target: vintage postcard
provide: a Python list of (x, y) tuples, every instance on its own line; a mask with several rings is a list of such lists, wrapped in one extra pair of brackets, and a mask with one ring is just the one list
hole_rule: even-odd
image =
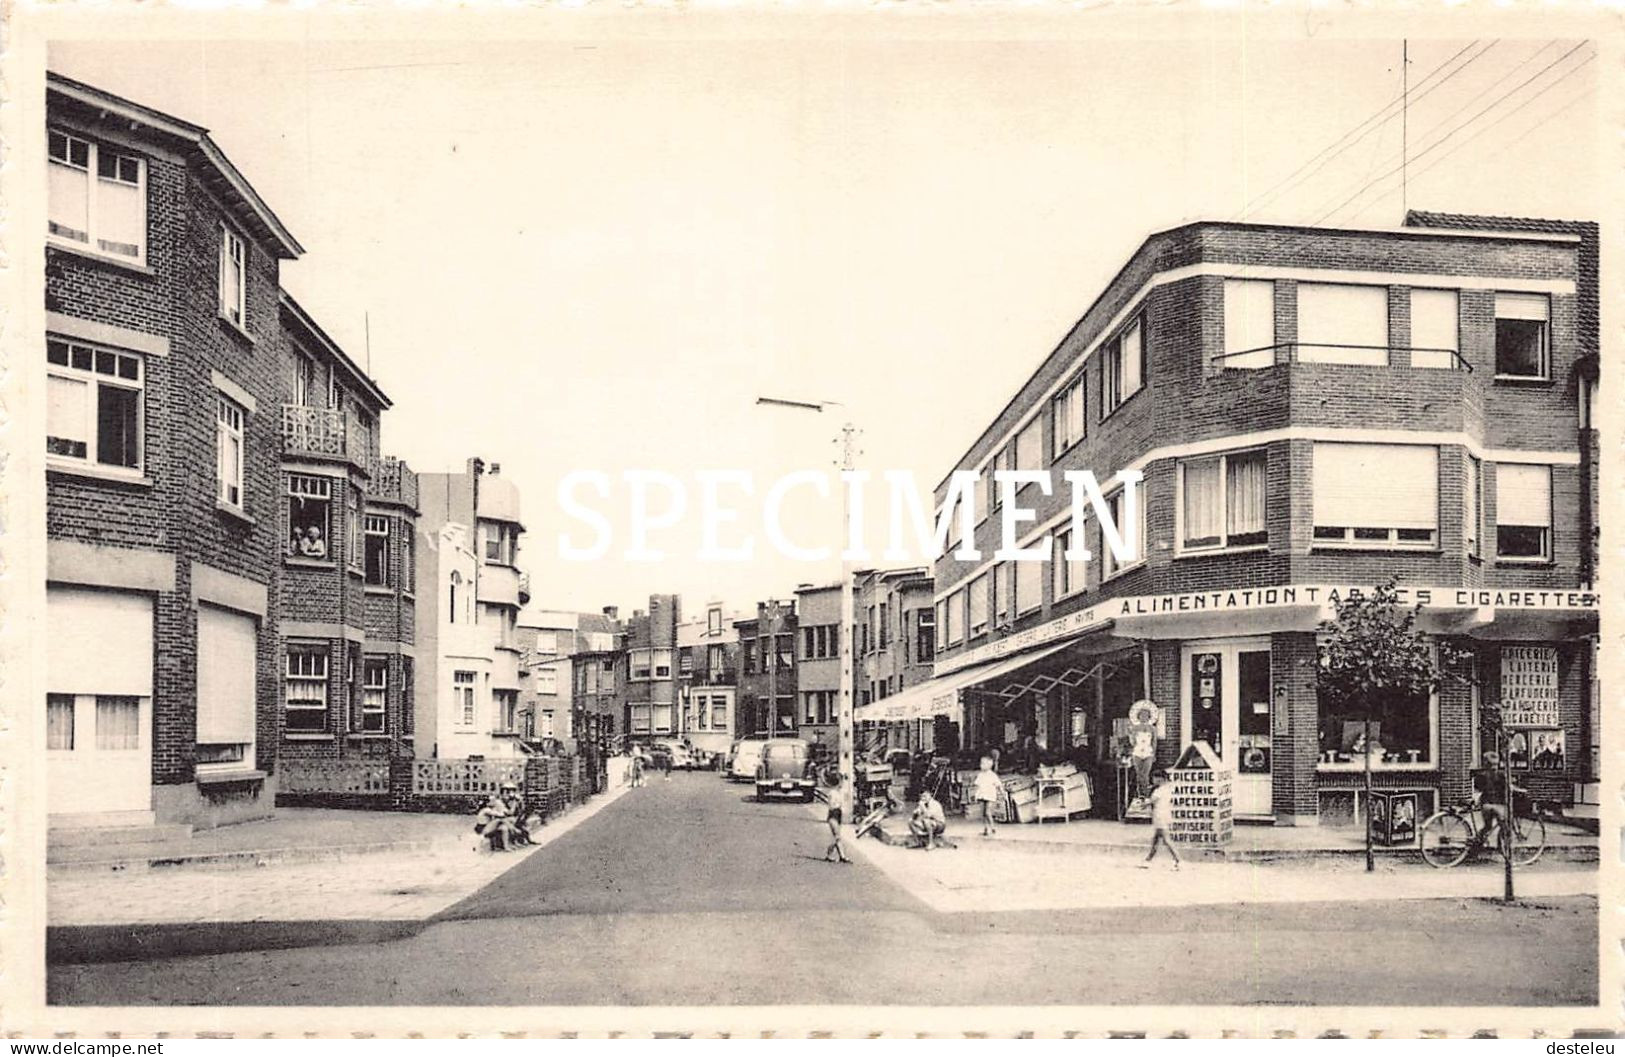
[(11, 1037), (740, 1035), (1585, 1036), (1619, 1031), (1619, 469), (1620, 21), (1601, 7), (1331, 11), (1302, 6), (842, 5), (121, 7), (11, 3), (4, 32), (3, 345), (4, 1027)]

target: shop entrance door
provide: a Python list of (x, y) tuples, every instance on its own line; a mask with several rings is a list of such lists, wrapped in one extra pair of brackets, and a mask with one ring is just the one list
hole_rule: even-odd
[(1195, 740), (1205, 740), (1234, 773), (1233, 810), (1236, 817), (1268, 818), (1273, 816), (1272, 792), (1271, 693), (1270, 652), (1268, 639), (1187, 643), (1183, 649), (1182, 682), (1182, 714), (1186, 745)]

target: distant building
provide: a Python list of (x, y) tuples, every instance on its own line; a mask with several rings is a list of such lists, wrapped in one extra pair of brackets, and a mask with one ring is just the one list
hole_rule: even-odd
[(882, 742), (887, 748), (930, 748), (930, 720), (890, 715), (881, 703), (893, 695), (932, 677), (935, 640), (935, 615), (931, 573), (922, 567), (887, 570), (868, 570), (857, 573), (853, 584), (857, 650), (854, 660), (855, 706), (877, 705), (865, 711), (871, 716), (863, 743)]
[(714, 752), (726, 752), (735, 737), (735, 714), (740, 646), (735, 614), (726, 610), (720, 601), (708, 602), (702, 614), (678, 625), (679, 734), (698, 748)]
[(635, 611), (624, 627), (624, 675), (620, 697), (622, 712), (621, 730), (636, 738), (649, 737), (666, 738), (678, 735), (678, 683), (676, 663), (677, 637), (681, 606), (679, 595), (650, 595), (649, 612)]
[(521, 665), (520, 727), (526, 742), (577, 737), (575, 692), (578, 657), (613, 644), (619, 628), (614, 618), (605, 613), (543, 612), (521, 616), (518, 634), (522, 650)]
[(616, 606), (606, 606), (589, 629), (578, 627), (578, 648), (570, 660), (572, 714), (578, 722), (594, 716), (605, 734), (625, 736), (625, 719), (620, 706), (620, 696), (623, 680), (620, 675), (625, 665), (624, 630)]
[(419, 528), (426, 552), (419, 561), (416, 598), (419, 632), (416, 672), (418, 722), (414, 748), (419, 759), (517, 756), (523, 753), (519, 715), (521, 645), (518, 636), (518, 613), (529, 597), (528, 580), (518, 567), (518, 540), (523, 531), (518, 490), (500, 474), (500, 466), (470, 459), (464, 472), (419, 474), (419, 490), (422, 512)]
[(803, 585), (796, 589), (797, 633), (797, 654), (796, 683), (801, 736), (835, 746), (838, 732), (841, 652), (841, 587), (837, 584)]
[(740, 674), (737, 728), (742, 733), (799, 736), (801, 727), (796, 707), (795, 639), (797, 626), (795, 601), (771, 601), (757, 603), (756, 617), (735, 622), (740, 642)]

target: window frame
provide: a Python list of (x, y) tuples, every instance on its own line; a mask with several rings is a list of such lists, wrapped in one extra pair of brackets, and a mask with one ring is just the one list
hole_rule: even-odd
[[(1526, 565), (1537, 565), (1550, 564), (1554, 559), (1554, 519), (1555, 495), (1552, 465), (1547, 464), (1525, 463), (1498, 463), (1496, 467), (1497, 479), (1496, 485), (1497, 493), (1495, 560), (1497, 564)], [(1514, 467), (1535, 468), (1546, 471), (1546, 493), (1547, 499), (1546, 520), (1544, 525), (1526, 524), (1522, 522), (1508, 522), (1503, 518), (1501, 496), (1502, 474), (1506, 468)], [(1539, 529), (1541, 542), (1540, 553), (1531, 555), (1503, 553), (1502, 528), (1523, 529)]]
[[(966, 593), (966, 641), (987, 633), (992, 616), (993, 600), (990, 595), (989, 572), (984, 572), (972, 578), (967, 586)], [(979, 596), (981, 600), (981, 623), (976, 623), (974, 619), (977, 608), (975, 600)]]
[[(331, 731), (331, 652), (325, 645), (308, 645), (293, 643), (285, 646), (282, 687), (284, 733), (291, 735), (329, 735)], [(320, 726), (293, 726), (291, 719), (294, 712), (305, 714), (320, 714)], [(295, 685), (321, 688), (320, 698), (300, 696), (296, 699), (291, 692)], [(304, 658), (316, 663), (309, 665), (310, 671), (296, 671), (295, 658)]]
[(453, 724), (457, 729), (464, 730), (476, 729), (478, 725), (477, 688), (479, 684), (477, 672), (469, 670), (453, 670), (452, 688)]
[[(370, 656), (363, 659), (362, 702), (360, 711), (361, 721), (360, 734), (387, 734), (388, 680), (388, 658), (383, 656)], [(381, 673), (381, 679), (375, 682), (374, 673)]]
[[(1146, 388), (1148, 372), (1145, 313), (1142, 305), (1133, 313), (1109, 340), (1100, 344), (1101, 368), (1101, 421), (1105, 421), (1137, 394)], [(1124, 389), (1123, 350), (1124, 337), (1138, 331), (1139, 365), (1136, 385), (1131, 389)]]
[[(221, 318), (244, 333), (248, 332), (247, 307), (247, 290), (250, 257), (247, 240), (222, 221), (220, 225), (221, 235), (218, 264), (218, 312)], [(238, 276), (234, 301), (228, 303), (227, 281), (229, 273), (234, 267)]]
[[(1070, 561), (1065, 556), (1072, 542), (1073, 528), (1069, 525), (1055, 532), (1052, 556), (1052, 600), (1056, 601), (1088, 592), (1088, 568), (1090, 561)], [(1073, 584), (1074, 570), (1078, 575), (1080, 583)]]
[[(71, 470), (83, 468), (97, 473), (138, 480), (145, 476), (145, 409), (146, 357), (139, 353), (48, 333), (46, 337), (47, 353), (46, 371), (48, 389), (53, 378), (83, 386), (84, 430), (85, 455), (81, 456), (51, 451), (50, 423), (47, 417), (47, 468)], [(101, 461), (101, 390), (104, 385), (134, 394), (134, 420), (132, 431), (135, 452), (134, 465)], [(53, 362), (54, 346), (61, 347), (67, 363)], [(134, 377), (127, 377), (122, 369), (126, 363), (133, 365)], [(104, 358), (110, 358), (111, 372), (101, 370)], [(87, 366), (78, 366), (81, 352)]]
[[(1087, 371), (1078, 371), (1069, 382), (1065, 383), (1051, 400), (1052, 436), (1052, 463), (1087, 438)], [(1076, 396), (1075, 418), (1070, 405)], [(1063, 422), (1067, 423), (1067, 429), (1063, 432)]]
[[(1495, 292), (1494, 316), (1492, 322), (1495, 332), (1492, 349), (1493, 377), (1496, 382), (1530, 383), (1548, 383), (1552, 381), (1552, 297), (1548, 294), (1509, 290)], [(1501, 319), (1534, 322), (1526, 317), (1518, 316), (1502, 316), (1500, 312), (1500, 299), (1504, 296), (1511, 298), (1532, 299), (1539, 298), (1545, 303), (1545, 316), (1540, 321), (1540, 374), (1515, 374), (1503, 372), (1501, 368), (1500, 345), (1498, 332)]]
[(1464, 501), (1469, 507), (1464, 511), (1463, 526), (1464, 553), (1470, 558), (1482, 560), (1484, 538), (1483, 461), (1470, 453), (1464, 453), (1464, 469), (1466, 477), (1463, 489)]
[[(1429, 761), (1391, 763), (1371, 761), (1372, 772), (1433, 772), (1441, 770), (1441, 711), (1438, 686), (1434, 686), (1428, 693)], [(1317, 735), (1315, 769), (1317, 773), (1358, 773), (1363, 771), (1366, 762), (1360, 759), (1345, 761), (1326, 761), (1320, 754), (1318, 736), (1320, 726), (1324, 721), (1319, 700), (1316, 694), (1315, 720)], [(1436, 642), (1430, 642), (1429, 647), (1433, 653), (1434, 664), (1438, 665), (1438, 648)], [(1317, 649), (1324, 644), (1323, 636), (1317, 635)]]
[[(248, 411), (225, 394), (217, 393), (217, 412), (216, 433), (217, 455), (217, 501), (235, 510), (246, 511), (244, 484), (244, 467), (246, 460), (246, 426)], [(227, 478), (227, 458), (228, 442), (236, 442), (236, 469), (234, 482)], [(230, 493), (235, 488), (235, 499)]]
[[(363, 512), (363, 579), (366, 586), (383, 587), (393, 587), (393, 581), (391, 560), (393, 556), (393, 520), (390, 516)], [(371, 556), (375, 540), (382, 540), (381, 570), (379, 579), (374, 580)]]
[[(1175, 534), (1175, 557), (1267, 551), (1269, 547), (1268, 523), (1269, 511), (1268, 479), (1269, 461), (1267, 447), (1257, 446), (1204, 455), (1184, 457), (1177, 460), (1176, 471)], [(1234, 544), (1230, 542), (1230, 461), (1231, 457), (1257, 455), (1263, 457), (1265, 482), (1263, 540)], [(1187, 542), (1185, 526), (1186, 471), (1190, 463), (1218, 461), (1219, 509), (1220, 532), (1217, 543), (1193, 546)]]
[[(149, 159), (124, 148), (108, 147), (108, 152), (119, 158), (135, 161), (138, 179), (132, 184), (117, 177), (110, 179), (100, 174), (102, 144), (84, 135), (59, 126), (47, 126), (47, 164), (63, 166), (85, 174), (86, 236), (82, 241), (52, 230), (50, 192), (46, 194), (47, 243), (67, 250), (142, 269), (147, 267), (151, 225), (149, 194)], [(100, 184), (104, 181), (134, 186), (140, 206), (141, 241), (136, 246), (137, 253), (130, 255), (102, 247), (99, 211)], [(82, 169), (68, 160), (54, 157), (50, 136), (62, 136), (65, 141), (83, 143), (87, 149), (86, 165)]]
[[(1142, 480), (1139, 507), (1140, 520), (1138, 557), (1134, 561), (1119, 565), (1105, 540), (1103, 527), (1097, 527), (1099, 545), (1096, 551), (1101, 561), (1101, 584), (1140, 568), (1146, 564), (1149, 550), (1148, 529), (1148, 518), (1149, 504), (1147, 494)], [(1103, 497), (1121, 534), (1120, 519), (1120, 505), (1126, 491), (1121, 485)]]
[[(1440, 514), (1442, 499), (1438, 478), (1442, 462), (1439, 445), (1375, 442), (1314, 441), (1311, 449), (1310, 516), (1310, 549), (1361, 551), (1394, 551), (1437, 552), (1441, 545)], [(1434, 454), (1434, 516), (1432, 530), (1398, 528), (1393, 526), (1318, 525), (1314, 510), (1316, 489), (1320, 471), (1316, 455), (1322, 448), (1335, 445), (1348, 446), (1430, 449)], [(1403, 533), (1428, 532), (1427, 538), (1405, 539)], [(1385, 533), (1381, 538), (1368, 534), (1378, 531)], [(1324, 535), (1338, 529), (1340, 536)]]

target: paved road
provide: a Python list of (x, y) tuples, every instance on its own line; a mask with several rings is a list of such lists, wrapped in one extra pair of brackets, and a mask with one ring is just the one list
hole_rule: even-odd
[(459, 905), (419, 936), (385, 943), (168, 959), (154, 962), (52, 967), (48, 982), (50, 1002), (67, 1004), (553, 1005), (996, 1004), (1595, 1004), (1596, 900), (1555, 899), (1525, 908), (1462, 900), (1412, 900), (1388, 906), (1333, 904), (937, 915), (869, 866), (824, 864), (825, 830), (804, 805), (749, 803), (747, 789), (706, 774), (680, 774), (632, 792)]

